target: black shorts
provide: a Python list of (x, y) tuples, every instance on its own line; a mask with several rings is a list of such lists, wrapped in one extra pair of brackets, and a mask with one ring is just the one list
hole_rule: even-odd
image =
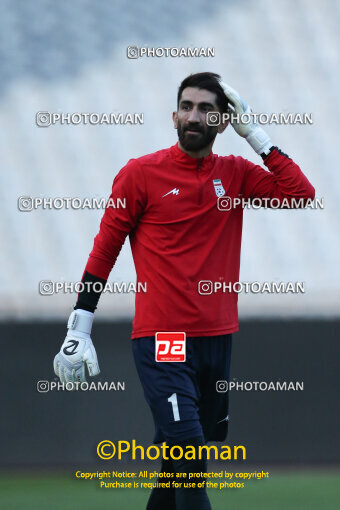
[(186, 339), (186, 362), (155, 362), (155, 337), (145, 337), (131, 340), (135, 363), (144, 392), (145, 397), (151, 409), (155, 425), (154, 443), (166, 442), (174, 444), (179, 441), (202, 435), (206, 441), (224, 441), (227, 435), (229, 418), (228, 413), (228, 392), (223, 392), (223, 384), (217, 381), (229, 381), (232, 338), (231, 334), (211, 337), (190, 337)]

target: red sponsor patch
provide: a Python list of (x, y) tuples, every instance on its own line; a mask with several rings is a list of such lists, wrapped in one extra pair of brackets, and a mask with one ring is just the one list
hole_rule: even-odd
[(157, 332), (155, 336), (155, 358), (157, 362), (186, 362), (186, 332)]

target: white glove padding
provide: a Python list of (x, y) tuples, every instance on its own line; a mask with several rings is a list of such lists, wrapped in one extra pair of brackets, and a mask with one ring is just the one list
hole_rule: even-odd
[(54, 372), (59, 377), (61, 382), (65, 383), (70, 382), (85, 382), (85, 362), (90, 376), (94, 376), (100, 373), (96, 352), (90, 337), (94, 313), (79, 309), (72, 311), (68, 321), (68, 332), (60, 351), (54, 358)]
[[(263, 153), (268, 154), (272, 144), (270, 138), (264, 130), (256, 123), (254, 121), (251, 115), (252, 110), (245, 100), (231, 87), (224, 82), (220, 82), (225, 94), (234, 109), (231, 113), (231, 123), (236, 132), (241, 136), (244, 137), (254, 150), (259, 154)], [(242, 122), (242, 114), (249, 114), (244, 116), (245, 120), (246, 121)]]

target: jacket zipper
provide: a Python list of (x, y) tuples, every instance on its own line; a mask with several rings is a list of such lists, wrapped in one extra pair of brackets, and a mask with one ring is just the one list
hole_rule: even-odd
[(204, 158), (200, 158), (198, 161), (197, 170), (198, 181), (199, 187), (198, 200), (198, 204), (200, 205), (202, 201), (202, 188), (200, 176), (200, 169), (203, 159)]

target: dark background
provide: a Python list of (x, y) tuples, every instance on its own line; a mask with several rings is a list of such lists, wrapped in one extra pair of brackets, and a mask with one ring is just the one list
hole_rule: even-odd
[[(39, 380), (55, 381), (52, 365), (54, 355), (59, 351), (65, 332), (65, 323), (4, 323), (0, 325), (2, 362), (2, 414), (0, 434), (2, 444), (0, 466), (4, 468), (87, 466), (101, 463), (96, 454), (96, 445), (105, 438), (113, 441), (136, 439), (137, 443), (147, 446), (153, 442), (153, 422), (140, 385), (132, 357), (129, 322), (109, 323), (95, 323), (92, 336), (98, 355), (101, 373), (95, 380), (108, 381), (125, 381), (126, 391), (94, 392), (60, 392), (39, 393), (36, 386)], [(231, 377), (239, 381), (304, 381), (304, 391), (235, 391), (231, 392), (229, 435), (225, 444), (243, 444), (247, 450), (247, 462), (254, 464), (262, 462), (295, 465), (315, 465), (336, 463), (339, 456), (339, 353), (340, 321), (304, 320), (280, 320), (252, 321), (241, 321), (239, 333), (234, 334)]]

